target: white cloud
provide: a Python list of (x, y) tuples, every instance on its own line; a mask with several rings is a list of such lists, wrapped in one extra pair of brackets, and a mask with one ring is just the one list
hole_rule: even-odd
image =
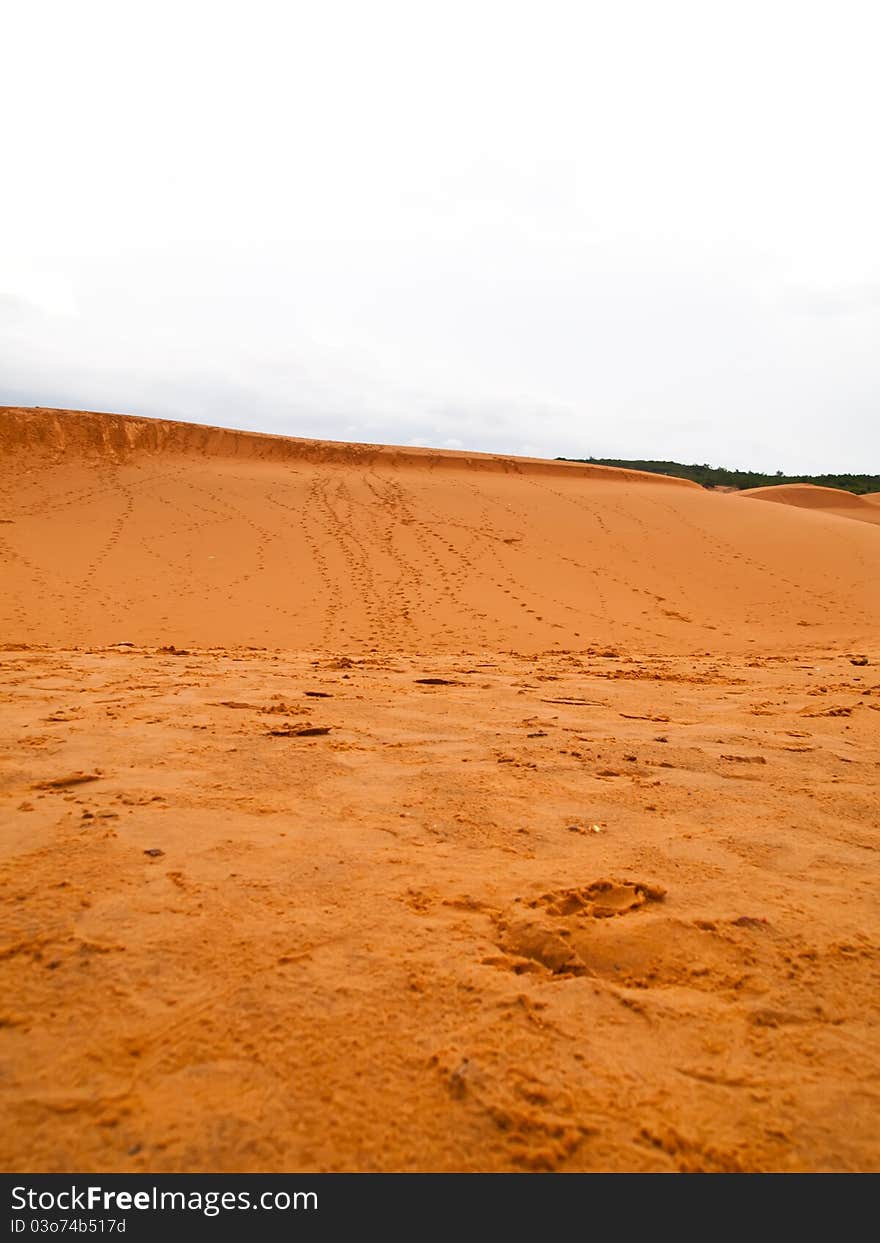
[(9, 263), (0, 266), (0, 298), (8, 304), (20, 303), (26, 307), (49, 315), (75, 317), (79, 314), (78, 307), (72, 282), (61, 272), (19, 267)]

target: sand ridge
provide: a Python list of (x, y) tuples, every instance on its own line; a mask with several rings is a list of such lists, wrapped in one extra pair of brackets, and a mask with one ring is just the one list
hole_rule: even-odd
[(107, 413), (36, 408), (0, 407), (0, 449), (10, 456), (20, 452), (57, 461), (67, 455), (117, 463), (132, 457), (155, 454), (216, 457), (252, 461), (306, 462), (366, 468), (383, 465), (426, 470), (476, 470), (482, 472), (637, 481), (672, 486), (699, 487), (691, 481), (637, 471), (565, 461), (420, 447), (316, 440), (173, 421)]

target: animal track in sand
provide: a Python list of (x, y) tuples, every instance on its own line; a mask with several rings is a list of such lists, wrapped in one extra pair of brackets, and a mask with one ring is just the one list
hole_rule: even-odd
[(630, 990), (678, 987), (739, 998), (750, 993), (761, 962), (767, 971), (780, 966), (772, 946), (756, 943), (753, 937), (711, 927), (704, 928), (649, 910), (638, 920), (621, 924), (613, 915), (626, 914), (660, 900), (663, 890), (631, 882), (600, 881), (584, 888), (557, 891), (529, 904), (531, 909), (496, 918), (497, 944), (503, 955), (484, 959), (485, 964), (510, 970), (519, 975), (546, 972), (557, 978), (588, 977)]
[(568, 888), (547, 893), (527, 904), (532, 908), (544, 908), (550, 915), (561, 917), (574, 915), (600, 919), (622, 915), (652, 902), (662, 901), (666, 891), (661, 887), (638, 881), (619, 881), (602, 879), (580, 888)]
[[(583, 936), (585, 918), (591, 922), (629, 913), (648, 903), (662, 900), (665, 892), (662, 888), (635, 881), (619, 881), (602, 879), (583, 887), (563, 889), (547, 893), (525, 905), (529, 911), (543, 910), (547, 915), (530, 914), (519, 909), (512, 917), (498, 916), (495, 921), (499, 934), (498, 945), (505, 957), (484, 960), (487, 964), (505, 967), (519, 974), (545, 969), (558, 976), (591, 975), (596, 974), (574, 939), (579, 930)], [(558, 921), (565, 921), (560, 928)]]

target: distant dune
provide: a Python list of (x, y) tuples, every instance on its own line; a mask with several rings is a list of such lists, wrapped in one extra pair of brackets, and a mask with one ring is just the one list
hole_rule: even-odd
[[(0, 606), (0, 637), (57, 644), (140, 642), (418, 650), (420, 646), (527, 651), (580, 648), (598, 640), (678, 652), (837, 637), (853, 642), (872, 630), (880, 608), (878, 533), (866, 523), (842, 526), (834, 517), (780, 505), (772, 513), (681, 480), (589, 465), (436, 450), (311, 441), (115, 415), (7, 408), (0, 411), (0, 525), (8, 586)], [(835, 491), (835, 504), (874, 513), (869, 503)], [(803, 487), (807, 498), (829, 490)]]
[(872, 523), (880, 523), (880, 512), (875, 511), (876, 500), (872, 501), (871, 497), (859, 496), (844, 490), (804, 483), (782, 485), (742, 490), (741, 496), (779, 503)]

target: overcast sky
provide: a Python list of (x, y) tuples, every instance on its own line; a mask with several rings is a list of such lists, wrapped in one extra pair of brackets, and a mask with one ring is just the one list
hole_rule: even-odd
[(558, 456), (654, 457), (774, 470), (880, 472), (880, 171), (878, 157), (880, 11), (874, 1), (579, 0), (361, 0), (31, 1), (5, 6), (0, 21), (0, 403), (110, 410), (300, 435)]

